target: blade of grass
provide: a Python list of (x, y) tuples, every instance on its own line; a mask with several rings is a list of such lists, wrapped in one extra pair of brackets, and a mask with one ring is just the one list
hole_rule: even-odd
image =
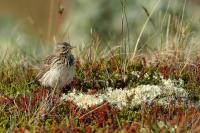
[(135, 45), (135, 47), (130, 61), (132, 61), (133, 63), (136, 54), (139, 43), (142, 36), (147, 25), (150, 20), (151, 17), (157, 8), (161, 0), (158, 0), (156, 4), (154, 6), (149, 16), (145, 22), (140, 33)]

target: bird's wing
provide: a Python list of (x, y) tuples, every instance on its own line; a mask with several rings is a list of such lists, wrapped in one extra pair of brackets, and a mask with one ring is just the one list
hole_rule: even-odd
[(35, 79), (37, 81), (50, 69), (51, 65), (51, 64), (53, 60), (56, 56), (57, 55), (51, 55), (47, 56), (45, 59), (42, 60), (43, 62), (40, 70)]
[(38, 81), (41, 77), (42, 79), (42, 76), (50, 69), (50, 65), (49, 67), (45, 67), (41, 68), (41, 69), (35, 78), (35, 81)]
[(51, 65), (51, 64), (53, 60), (56, 56), (57, 55), (51, 55), (47, 56), (45, 59), (41, 60), (43, 61), (43, 65)]

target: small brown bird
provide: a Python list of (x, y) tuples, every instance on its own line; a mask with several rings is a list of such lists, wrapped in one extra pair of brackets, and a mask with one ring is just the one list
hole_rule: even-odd
[(39, 82), (42, 86), (60, 89), (64, 88), (67, 85), (72, 81), (75, 74), (75, 60), (73, 55), (71, 52), (72, 48), (73, 48), (69, 43), (65, 42), (61, 43), (58, 43), (55, 48), (54, 54), (50, 55), (45, 59), (42, 67), (40, 72), (38, 74), (35, 79), (35, 81), (39, 81)]

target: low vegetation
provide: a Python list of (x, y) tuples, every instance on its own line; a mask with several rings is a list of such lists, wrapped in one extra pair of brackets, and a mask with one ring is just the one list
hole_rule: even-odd
[[(92, 63), (87, 62), (83, 63), (78, 60), (76, 61), (77, 73), (71, 85), (63, 89), (64, 94), (53, 94), (51, 89), (46, 88), (36, 85), (28, 86), (27, 83), (33, 79), (36, 72), (29, 67), (26, 68), (21, 64), (8, 67), (2, 67), (1, 72), (1, 81), (0, 85), (1, 93), (0, 103), (1, 123), (0, 122), (1, 132), (9, 131), (20, 132), (31, 131), (46, 132), (50, 131), (59, 132), (69, 131), (70, 132), (93, 132), (98, 131), (107, 132), (120, 131), (129, 132), (186, 132), (184, 131), (198, 132), (200, 127), (199, 94), (199, 86), (200, 82), (198, 76), (199, 69), (198, 64), (192, 65), (188, 65), (184, 68), (179, 64), (174, 63), (160, 64), (146, 64), (144, 59), (138, 58), (137, 61), (131, 64), (127, 65), (127, 68), (123, 70), (121, 66), (117, 63), (121, 59), (118, 57), (113, 57), (108, 59), (101, 59)], [(158, 100), (167, 96), (159, 95), (155, 95), (156, 91), (151, 92), (156, 96), (152, 98), (150, 93), (145, 91), (140, 95), (145, 95), (140, 103), (134, 106), (130, 106), (135, 93), (126, 96), (120, 99), (126, 89), (131, 91), (131, 88), (136, 88), (142, 85), (148, 87), (154, 86), (156, 87), (161, 86), (164, 84), (173, 90), (175, 88), (169, 85), (173, 82), (174, 86), (184, 89), (184, 93), (188, 95), (181, 98), (181, 92), (176, 92), (180, 94), (169, 93), (168, 98), (175, 97), (171, 100), (165, 101), (165, 104), (161, 104)], [(107, 95), (106, 92), (107, 88), (111, 88), (110, 96), (113, 95), (109, 101), (109, 98), (99, 99), (100, 103), (96, 102), (93, 98), (97, 98), (100, 92), (102, 96)], [(77, 100), (72, 99), (78, 96), (83, 99)], [(121, 101), (123, 106), (118, 106)], [(123, 100), (127, 100), (125, 104), (123, 104)], [(74, 94), (70, 100), (70, 95)], [(141, 91), (145, 90), (144, 86)], [(151, 100), (147, 100), (150, 96)], [(81, 106), (82, 103), (86, 106)], [(162, 91), (166, 89), (165, 87)], [(90, 106), (85, 105), (90, 104)]]

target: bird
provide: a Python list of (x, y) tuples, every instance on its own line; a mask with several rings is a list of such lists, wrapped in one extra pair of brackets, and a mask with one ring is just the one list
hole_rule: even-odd
[(45, 58), (43, 61), (43, 63), (41, 69), (35, 78), (34, 82), (36, 81), (40, 83), (40, 85), (45, 86), (43, 87), (48, 87), (52, 88), (61, 89), (68, 85), (72, 82), (73, 78), (75, 75), (75, 60), (74, 56), (71, 51), (75, 47), (71, 46), (68, 42), (63, 42), (57, 44), (53, 53)]

